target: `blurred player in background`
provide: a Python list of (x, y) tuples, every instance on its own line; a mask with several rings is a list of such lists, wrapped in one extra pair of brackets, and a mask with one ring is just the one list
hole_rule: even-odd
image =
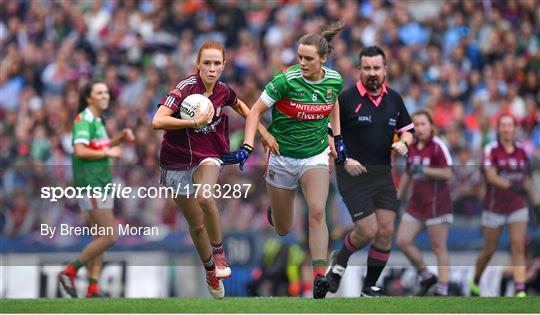
[(485, 147), (484, 154), (483, 168), (487, 184), (487, 189), (481, 221), (484, 237), (484, 247), (477, 258), (474, 278), (469, 283), (470, 291), (472, 296), (480, 296), (480, 290), (479, 284), (482, 274), (498, 246), (499, 240), (503, 227), (507, 225), (509, 230), (516, 297), (525, 297), (525, 283), (526, 269), (525, 252), (527, 225), (529, 218), (529, 212), (526, 197), (534, 207), (537, 216), (540, 208), (539, 200), (535, 195), (530, 173), (530, 166), (528, 158), (522, 146), (516, 142), (517, 123), (514, 117), (508, 114), (503, 114), (498, 118), (496, 127), (497, 141), (489, 144)]
[[(223, 298), (225, 293), (221, 278), (231, 277), (230, 265), (224, 253), (219, 210), (214, 199), (217, 181), (223, 164), (219, 157), (229, 150), (228, 127), (228, 117), (222, 111), (225, 106), (230, 106), (243, 117), (247, 117), (249, 109), (236, 95), (235, 91), (219, 80), (225, 66), (225, 50), (221, 43), (207, 40), (199, 49), (196, 60), (197, 74), (192, 75), (179, 82), (160, 102), (152, 123), (154, 129), (165, 129), (160, 152), (161, 184), (179, 193), (174, 200), (184, 214), (189, 226), (189, 231), (206, 271), (208, 288), (214, 298)], [(190, 94), (202, 94), (208, 97), (212, 103), (207, 112), (197, 112), (193, 120), (180, 119), (180, 108), (184, 99)], [(263, 137), (263, 143), (274, 151), (278, 148), (272, 135), (260, 124), (259, 131)], [(201, 191), (195, 198), (193, 184), (200, 184), (202, 189), (210, 188), (212, 193), (207, 199)]]
[[(299, 63), (279, 73), (266, 86), (260, 97), (253, 106), (246, 123), (244, 144), (241, 150), (230, 153), (231, 162), (245, 163), (253, 145), (256, 128), (261, 116), (268, 110), (272, 109), (272, 122), (268, 130), (276, 137), (279, 147), (279, 152), (271, 151), (266, 177), (267, 189), (271, 205), (268, 211), (268, 221), (274, 226), (277, 233), (282, 236), (291, 232), (294, 211), (293, 205), (297, 187), (300, 183), (308, 208), (309, 234), (309, 244), (313, 267), (314, 279), (313, 298), (325, 298), (328, 288), (328, 282), (323, 274), (327, 264), (328, 232), (325, 215), (325, 205), (328, 197), (329, 175), (328, 157), (330, 153), (328, 135), (328, 124), (330, 115), (335, 133), (339, 136), (339, 106), (336, 101), (338, 94), (342, 91), (343, 81), (339, 73), (322, 65), (327, 61), (332, 49), (329, 42), (344, 26), (343, 20), (328, 26), (320, 26), (321, 33), (310, 33), (300, 38), (297, 52)], [(343, 155), (344, 148), (340, 150)]]
[[(407, 187), (412, 183), (412, 194), (409, 200), (407, 211), (403, 214), (396, 237), (398, 247), (402, 250), (412, 264), (419, 272), (421, 279), (420, 291), (416, 295), (424, 296), (432, 286), (437, 284), (435, 295), (448, 296), (448, 288), (450, 260), (447, 248), (447, 240), (449, 225), (453, 222), (452, 205), (447, 181), (452, 177), (452, 158), (447, 147), (441, 139), (435, 135), (432, 116), (427, 110), (419, 110), (412, 115), (416, 138), (409, 150), (407, 160), (407, 168), (401, 178), (397, 196), (399, 201), (406, 198)], [(426, 228), (430, 238), (430, 245), (437, 257), (438, 267), (438, 277), (429, 272), (424, 262), (421, 251), (413, 244), (414, 237)]]
[[(389, 258), (395, 217), (398, 210), (396, 191), (391, 175), (391, 151), (395, 150), (399, 155), (406, 156), (408, 149), (408, 144), (412, 142), (413, 124), (401, 96), (395, 91), (386, 86), (386, 57), (383, 50), (377, 46), (362, 48), (359, 55), (360, 65), (360, 79), (355, 86), (349, 88), (339, 95), (340, 112), (343, 140), (346, 144), (348, 157), (343, 161), (337, 160), (336, 172), (338, 188), (354, 223), (354, 230), (346, 235), (342, 249), (331, 254), (331, 265), (327, 272), (327, 277), (330, 283), (330, 292), (336, 293), (350, 257), (353, 253), (371, 243), (367, 264), (367, 273), (361, 295), (369, 297), (381, 295), (381, 289), (376, 287), (376, 283)], [(400, 135), (398, 142), (392, 142), (396, 133)]]
[[(121, 154), (121, 149), (117, 146), (126, 141), (131, 141), (135, 139), (131, 129), (126, 128), (116, 137), (109, 139), (101, 114), (109, 107), (110, 95), (106, 83), (95, 81), (84, 85), (80, 92), (78, 113), (72, 127), (72, 139), (74, 150), (72, 157), (73, 175), (75, 187), (101, 188), (101, 193), (106, 193), (105, 187), (113, 182), (110, 167), (110, 158), (118, 158)], [(58, 276), (61, 285), (70, 296), (77, 297), (74, 281), (78, 270), (85, 264), (88, 271), (88, 286), (86, 297), (102, 297), (98, 283), (103, 263), (103, 252), (116, 242), (116, 230), (113, 209), (114, 198), (110, 195), (98, 198), (90, 198), (86, 197), (77, 199), (80, 207), (90, 225), (114, 231), (105, 235), (93, 235), (93, 240), (85, 247), (76, 260), (69, 264)]]
[(302, 293), (301, 276), (302, 263), (306, 257), (306, 254), (299, 244), (290, 244), (278, 238), (270, 238), (264, 242), (263, 249), (263, 257), (261, 263), (261, 267), (256, 269), (252, 273), (254, 280), (247, 285), (251, 296), (298, 296)]

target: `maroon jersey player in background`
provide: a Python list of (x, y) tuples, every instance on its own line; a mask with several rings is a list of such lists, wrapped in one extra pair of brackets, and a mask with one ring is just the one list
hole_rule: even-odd
[[(231, 106), (234, 110), (245, 118), (249, 112), (249, 108), (237, 97), (235, 91), (219, 80), (225, 65), (225, 49), (219, 42), (207, 41), (199, 49), (196, 61), (198, 72), (179, 82), (160, 102), (152, 123), (154, 129), (165, 129), (160, 152), (161, 184), (172, 189), (179, 194), (173, 199), (183, 212), (189, 226), (189, 232), (206, 271), (208, 288), (214, 298), (223, 298), (225, 294), (221, 278), (231, 277), (231, 268), (223, 250), (219, 210), (213, 197), (220, 172), (223, 164), (219, 157), (229, 151), (227, 115), (222, 112), (224, 106)], [(198, 112), (193, 120), (180, 119), (180, 106), (184, 99), (190, 94), (202, 94), (208, 97), (213, 105), (207, 112)], [(263, 144), (272, 150), (277, 150), (277, 143), (261, 124), (258, 129), (263, 138)], [(195, 188), (193, 184), (211, 188), (212, 194), (208, 199), (201, 193), (194, 197)]]
[[(409, 183), (412, 183), (412, 193), (409, 200), (407, 210), (403, 215), (397, 233), (397, 244), (418, 271), (421, 278), (421, 286), (417, 295), (425, 295), (432, 286), (437, 284), (435, 295), (447, 296), (448, 292), (449, 268), (450, 261), (447, 246), (448, 229), (453, 220), (452, 207), (447, 181), (452, 177), (452, 160), (449, 150), (439, 137), (435, 136), (432, 115), (427, 111), (421, 110), (414, 113), (412, 117), (415, 129), (415, 140), (409, 149), (407, 160), (407, 170), (402, 175), (398, 192), (398, 199), (402, 199), (406, 193)], [(438, 266), (438, 278), (427, 270), (421, 252), (413, 243), (414, 237), (425, 228), (429, 235), (431, 248), (437, 256)]]
[(484, 208), (481, 221), (483, 228), (485, 244), (477, 259), (474, 278), (469, 284), (471, 295), (476, 296), (480, 295), (479, 283), (481, 276), (498, 245), (503, 226), (508, 225), (510, 238), (512, 263), (513, 268), (516, 297), (522, 297), (526, 296), (524, 283), (526, 272), (525, 250), (527, 227), (529, 216), (526, 198), (533, 204), (537, 216), (540, 205), (537, 198), (534, 194), (534, 188), (530, 174), (528, 157), (520, 144), (515, 142), (517, 125), (514, 117), (508, 114), (504, 114), (499, 117), (496, 128), (497, 136), (497, 141), (489, 144), (485, 147), (484, 154), (483, 169), (487, 185), (487, 189), (484, 201)]

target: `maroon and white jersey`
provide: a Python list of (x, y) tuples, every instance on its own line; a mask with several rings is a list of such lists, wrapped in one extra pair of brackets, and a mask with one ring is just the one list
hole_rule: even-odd
[[(424, 174), (412, 174), (412, 193), (408, 207), (408, 213), (420, 220), (425, 220), (437, 217), (445, 214), (452, 213), (452, 206), (448, 184), (446, 180), (435, 180), (428, 177)], [(415, 140), (413, 144), (409, 148), (407, 160), (407, 169), (414, 165), (422, 165), (425, 167), (431, 167), (440, 168), (447, 167), (452, 165), (452, 158), (446, 144), (438, 137), (432, 136), (426, 143), (422, 149), (418, 149), (418, 140)]]
[[(163, 137), (160, 153), (160, 166), (166, 169), (177, 170), (184, 170), (197, 166), (203, 159), (211, 157), (219, 158), (221, 155), (229, 150), (228, 123), (228, 117), (222, 111), (223, 107), (228, 106), (234, 106), (237, 101), (236, 93), (228, 86), (225, 83), (217, 82), (209, 98), (213, 104), (215, 112), (212, 122), (203, 127), (197, 128), (189, 128), (173, 130), (166, 130)], [(161, 99), (158, 106), (166, 106), (174, 111), (173, 117), (180, 119), (180, 107), (182, 102), (188, 95), (195, 94), (204, 94), (206, 90), (203, 82), (198, 74), (187, 77), (178, 83), (176, 87), (169, 92), (166, 96)]]
[[(484, 150), (483, 167), (494, 167), (499, 176), (507, 180), (512, 184), (523, 184), (524, 179), (528, 173), (529, 169), (529, 160), (523, 148), (519, 144), (515, 143), (515, 149), (513, 153), (508, 153), (497, 140), (487, 145)], [(484, 201), (484, 208), (489, 211), (500, 214), (508, 214), (527, 206), (525, 198), (514, 192), (508, 189), (503, 189), (487, 184), (487, 189)]]

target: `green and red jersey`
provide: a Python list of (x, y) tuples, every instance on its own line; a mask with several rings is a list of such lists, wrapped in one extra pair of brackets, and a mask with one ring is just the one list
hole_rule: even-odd
[(323, 66), (324, 76), (320, 81), (311, 81), (306, 79), (301, 72), (300, 65), (295, 65), (275, 76), (271, 82), (267, 84), (261, 96), (262, 100), (268, 107), (272, 107), (272, 122), (269, 127), (269, 131), (276, 139), (280, 147), (280, 152), (283, 156), (295, 158), (308, 158), (323, 152), (328, 146), (328, 136), (327, 131), (329, 116), (333, 109), (337, 97), (343, 88), (343, 79), (338, 72)]
[[(100, 117), (96, 117), (88, 107), (77, 115), (72, 127), (72, 133), (73, 145), (81, 143), (95, 150), (105, 150), (109, 148), (109, 138), (104, 123)], [(89, 185), (92, 187), (105, 187), (107, 183), (112, 183), (112, 177), (110, 167), (110, 162), (108, 157), (100, 159), (81, 159), (72, 154), (72, 161), (74, 184), (77, 187), (85, 187)]]

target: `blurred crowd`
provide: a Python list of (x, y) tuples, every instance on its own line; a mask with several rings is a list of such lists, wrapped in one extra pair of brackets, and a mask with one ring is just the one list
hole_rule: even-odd
[[(221, 79), (233, 87), (241, 99), (250, 106), (255, 102), (264, 86), (280, 69), (296, 62), (296, 41), (302, 34), (318, 31), (318, 26), (343, 18), (347, 26), (332, 42), (334, 50), (327, 65), (342, 73), (346, 88), (357, 81), (358, 53), (362, 46), (379, 45), (386, 50), (388, 61), (388, 84), (403, 95), (409, 112), (424, 108), (432, 109), (439, 134), (448, 144), (454, 156), (456, 175), (452, 181), (457, 214), (476, 216), (482, 207), (479, 202), (482, 192), (479, 165), (483, 145), (494, 140), (494, 122), (501, 113), (511, 112), (520, 122), (519, 139), (523, 142), (537, 173), (540, 158), (540, 8), (536, 0), (405, 1), (391, 0), (308, 0), (237, 0), (218, 1), (118, 0), (44, 1), (0, 0), (0, 166), (2, 182), (0, 196), (2, 234), (11, 238), (37, 230), (40, 223), (82, 223), (75, 200), (65, 200), (55, 203), (40, 199), (40, 186), (71, 186), (71, 125), (78, 109), (78, 87), (92, 78), (106, 81), (113, 100), (105, 117), (110, 136), (125, 127), (134, 129), (136, 141), (123, 146), (124, 153), (113, 168), (115, 181), (131, 186), (158, 186), (158, 155), (162, 133), (152, 130), (151, 121), (159, 100), (184, 77), (195, 72), (194, 61), (199, 45), (208, 38), (222, 41), (226, 48), (226, 68)], [(222, 183), (249, 183), (253, 185), (247, 199), (221, 201), (224, 231), (269, 229), (265, 222), (268, 203), (264, 190), (264, 158), (261, 147), (257, 149), (244, 174), (234, 167), (226, 167), (222, 175)], [(186, 228), (172, 201), (148, 199), (116, 200), (115, 211), (120, 221), (141, 225), (158, 225), (169, 231)], [(335, 236), (351, 221), (339, 198), (334, 193), (327, 208)], [(231, 146), (235, 149), (243, 138), (243, 118), (230, 111)]]

